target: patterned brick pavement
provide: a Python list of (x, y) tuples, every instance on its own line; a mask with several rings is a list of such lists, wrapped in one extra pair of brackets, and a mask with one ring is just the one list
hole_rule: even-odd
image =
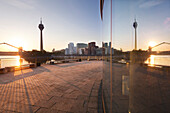
[(102, 78), (102, 62), (98, 61), (89, 61), (91, 62), (68, 63), (64, 64), (50, 65), (44, 65), (40, 67), (7, 73), (8, 74), (0, 74), (0, 112), (21, 112), (34, 113), (32, 112), (41, 113), (45, 112), (58, 113), (97, 113), (98, 93), (99, 86)]

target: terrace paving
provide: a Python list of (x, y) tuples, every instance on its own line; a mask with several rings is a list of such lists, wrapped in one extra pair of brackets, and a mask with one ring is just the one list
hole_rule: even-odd
[(100, 84), (102, 77), (102, 67), (103, 63), (99, 61), (91, 61), (89, 62), (87, 61), (85, 62), (69, 63), (53, 65), (44, 65), (40, 67), (23, 70), (12, 72), (5, 74), (0, 74), (0, 113), (3, 112), (18, 113), (16, 112), (39, 113), (45, 113), (49, 112), (54, 113), (93, 113), (97, 113), (98, 99), (98, 92)]

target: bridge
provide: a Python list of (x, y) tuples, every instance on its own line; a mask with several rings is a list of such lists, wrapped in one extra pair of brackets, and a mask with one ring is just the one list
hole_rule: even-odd
[(0, 52), (0, 56), (16, 56), (20, 54), (17, 52)]
[(17, 47), (13, 45), (3, 42), (4, 43), (0, 43), (0, 45), (4, 44), (12, 47), (18, 49), (18, 52), (0, 52), (0, 55), (19, 55), (24, 51), (22, 47)]
[(153, 48), (157, 47), (161, 45), (166, 44), (170, 45), (170, 43), (166, 42), (161, 42), (163, 43), (160, 43), (152, 47), (150, 45), (148, 49), (149, 51), (150, 52), (151, 52)]

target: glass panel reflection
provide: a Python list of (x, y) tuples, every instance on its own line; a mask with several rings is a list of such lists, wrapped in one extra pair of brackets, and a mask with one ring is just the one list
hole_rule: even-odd
[[(113, 56), (105, 51), (102, 55), (105, 57), (104, 62), (103, 86), (104, 108), (107, 113), (147, 113), (165, 113), (169, 112), (168, 106), (170, 105), (170, 86), (170, 75), (169, 77), (170, 69), (170, 51), (169, 26), (169, 16), (170, 6), (169, 8), (170, 1), (166, 0), (162, 1), (148, 1), (142, 0), (138, 1), (128, 0), (106, 0), (104, 1), (103, 32), (103, 42), (110, 42), (114, 45), (109, 49), (113, 48)], [(111, 1), (113, 10), (112, 14), (113, 16), (111, 18)], [(109, 19), (112, 18), (113, 24)], [(110, 34), (110, 29), (114, 28), (113, 29)], [(112, 33), (113, 37), (110, 39)]]

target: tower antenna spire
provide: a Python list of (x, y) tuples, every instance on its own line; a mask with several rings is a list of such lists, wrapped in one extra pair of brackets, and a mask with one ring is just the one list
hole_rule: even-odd
[(42, 16), (40, 19), (40, 24), (42, 24)]

